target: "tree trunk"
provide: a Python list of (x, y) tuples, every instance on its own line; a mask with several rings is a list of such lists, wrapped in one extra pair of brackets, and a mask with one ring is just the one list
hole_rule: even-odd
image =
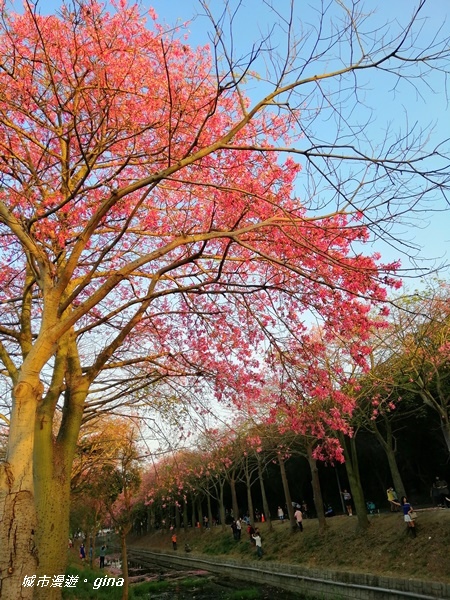
[(209, 493), (207, 495), (207, 502), (208, 522), (208, 527), (210, 528), (212, 527), (213, 519), (211, 503), (211, 497)]
[(405, 489), (399, 469), (397, 463), (395, 450), (391, 449), (393, 448), (386, 447), (386, 454), (392, 478), (393, 486), (399, 498), (406, 495)]
[[(87, 544), (89, 560), (89, 565), (91, 569), (93, 568), (95, 561), (95, 532), (90, 531), (88, 537), (88, 542)], [(70, 520), (70, 516), (69, 514), (69, 518)]]
[[(48, 478), (40, 484), (40, 491), (36, 495), (36, 507), (39, 520), (36, 539), (39, 550), (39, 564), (36, 571), (38, 578), (46, 575), (51, 577), (64, 574), (67, 566), (67, 550), (69, 534), (70, 486), (70, 477), (60, 481), (50, 473)], [(61, 590), (56, 587), (48, 588), (35, 588), (33, 600), (55, 600), (61, 597)], [(86, 554), (89, 550), (89, 545), (86, 543)]]
[(292, 508), (292, 502), (288, 482), (286, 473), (285, 468), (284, 460), (279, 453), (278, 458), (283, 488), (288, 512), (291, 529), (293, 531), (297, 531), (298, 527), (294, 516), (294, 512)]
[(319, 533), (324, 533), (327, 527), (326, 519), (324, 510), (324, 506), (316, 460), (313, 458), (312, 451), (312, 446), (308, 445), (307, 448), (307, 456), (311, 472), (312, 482), (313, 498), (319, 525)]
[(247, 500), (249, 516), (252, 524), (253, 524), (253, 520), (254, 510), (252, 497), (251, 490), (251, 482), (248, 467), (248, 458), (247, 456), (245, 467), (246, 484), (247, 492)]
[(127, 532), (122, 530), (121, 537), (121, 544), (122, 566), (122, 577), (124, 581), (122, 589), (122, 600), (128, 600), (129, 592), (129, 579), (128, 566), (127, 549), (126, 538)]
[(389, 419), (384, 419), (386, 433), (386, 437), (384, 437), (378, 428), (376, 422), (373, 422), (372, 429), (377, 439), (385, 452), (388, 462), (391, 474), (393, 486), (399, 498), (406, 495), (404, 486), (396, 460), (396, 441), (392, 431), (392, 427)]
[(33, 597), (34, 587), (22, 587), (25, 577), (31, 577), (36, 574), (39, 561), (35, 536), (37, 528), (37, 517), (34, 502), (34, 485), (32, 467), (34, 439), (34, 429), (36, 409), (41, 394), (28, 383), (22, 381), (13, 389), (13, 404), (10, 425), (8, 449), (5, 462), (0, 464), (0, 597), (5, 598), (27, 600)]
[[(35, 501), (37, 514), (39, 522), (36, 538), (39, 551), (39, 565), (37, 569), (38, 577), (46, 575), (51, 577), (65, 573), (67, 562), (67, 548), (69, 533), (70, 492), (70, 469), (67, 465), (63, 450), (59, 444), (54, 444), (50, 432), (50, 438), (44, 440), (42, 436), (36, 433), (35, 440), (34, 465), (35, 471)], [(60, 598), (61, 590), (55, 587), (49, 588), (35, 588), (34, 599), (52, 599)], [(89, 548), (86, 543), (86, 554)]]
[[(79, 433), (87, 389), (86, 384), (81, 381), (75, 382), (75, 374), (69, 384), (69, 388), (66, 392), (66, 401), (70, 402), (71, 410), (64, 413), (56, 441), (53, 432), (53, 419), (56, 399), (49, 392), (38, 408), (35, 431), (33, 462), (34, 466), (35, 500), (38, 524), (36, 539), (39, 552), (39, 564), (37, 570), (38, 577), (64, 575), (67, 565), (67, 548), (69, 533), (70, 495), (71, 469)], [(41, 587), (34, 590), (34, 600), (58, 600), (61, 596), (61, 589), (56, 587)], [(86, 553), (90, 547), (86, 544)]]
[(186, 497), (183, 502), (183, 521), (184, 533), (186, 534), (188, 527), (188, 502)]
[(147, 533), (150, 533), (153, 529), (155, 520), (154, 515), (154, 508), (149, 506), (147, 510)]
[(196, 517), (197, 519), (196, 512), (196, 498), (192, 493), (191, 496), (191, 510), (192, 508), (191, 516), (191, 520), (192, 528), (193, 530), (196, 526)]
[(35, 538), (37, 523), (33, 498), (33, 494), (24, 481), (19, 482), (14, 475), (15, 469), (7, 462), (1, 465), (0, 478), (0, 563), (1, 567), (0, 592), (0, 598), (28, 600), (33, 597), (33, 588), (21, 588), (25, 577), (31, 577), (37, 573), (38, 559)]
[(226, 518), (224, 502), (224, 481), (220, 481), (219, 483), (220, 489), (219, 510), (221, 525), (222, 532), (225, 532), (226, 528), (226, 522), (225, 524)]
[(263, 512), (269, 531), (273, 531), (273, 526), (266, 494), (265, 489), (261, 459), (259, 455), (257, 456), (258, 464), (258, 474), (260, 483), (261, 493), (263, 505)]
[(232, 501), (233, 518), (235, 519), (239, 518), (239, 508), (237, 500), (236, 485), (235, 472), (234, 474), (234, 470), (230, 478), (230, 485)]
[(199, 496), (197, 499), (198, 517), (198, 521), (200, 528), (201, 532), (203, 529), (203, 515), (202, 504), (202, 500)]
[(178, 502), (175, 502), (174, 506), (175, 512), (175, 527), (178, 534), (179, 534), (181, 526), (181, 521), (179, 507)]
[[(439, 415), (441, 428), (447, 451), (450, 455), (450, 430), (449, 407), (448, 397), (443, 392), (443, 383), (440, 382), (440, 377), (438, 376), (437, 386), (438, 384), (438, 399), (435, 399), (433, 395), (429, 389), (423, 387), (423, 381), (422, 384), (422, 389), (419, 390), (419, 394), (425, 404)], [(444, 387), (446, 389), (445, 384)]]
[(361, 483), (356, 445), (356, 438), (354, 437), (349, 438), (341, 435), (341, 443), (343, 447), (345, 456), (345, 465), (352, 497), (357, 517), (357, 525), (358, 529), (364, 531), (369, 527), (370, 523), (367, 514), (366, 503), (365, 505), (364, 494)]
[(443, 435), (449, 455), (450, 455), (450, 423), (448, 419), (441, 418), (441, 427)]

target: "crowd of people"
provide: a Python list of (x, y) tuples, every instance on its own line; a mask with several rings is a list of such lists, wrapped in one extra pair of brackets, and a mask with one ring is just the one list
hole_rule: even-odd
[[(406, 496), (402, 496), (399, 501), (395, 488), (391, 486), (386, 490), (387, 501), (391, 512), (401, 512), (403, 519), (407, 526), (407, 532), (413, 537), (417, 536), (416, 522), (417, 514)], [(240, 540), (243, 523), (247, 524), (247, 532), (251, 543), (255, 545), (258, 558), (262, 558), (262, 545), (261, 536), (258, 529), (253, 527), (247, 517), (242, 518), (233, 519), (231, 525), (233, 536), (236, 541)], [(440, 477), (436, 476), (431, 488), (430, 494), (433, 502), (433, 506), (437, 508), (450, 508), (450, 495), (448, 485), (446, 481)], [(293, 513), (295, 521), (299, 530), (303, 533), (303, 521), (307, 516), (307, 504), (303, 501), (301, 505), (292, 501)], [(353, 516), (353, 508), (352, 497), (350, 493), (346, 488), (341, 492), (346, 512), (348, 516)], [(277, 518), (279, 522), (284, 523), (286, 518), (287, 510), (278, 505), (277, 510)], [(376, 510), (374, 503), (367, 503), (368, 511), (374, 514)], [(327, 505), (324, 506), (326, 516), (334, 515), (334, 510), (330, 507), (327, 513)], [(255, 512), (255, 522), (261, 521), (261, 514), (257, 509)], [(262, 515), (262, 519), (264, 522), (264, 515)]]

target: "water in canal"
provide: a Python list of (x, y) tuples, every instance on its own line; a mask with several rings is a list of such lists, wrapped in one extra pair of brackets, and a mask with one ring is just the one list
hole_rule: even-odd
[(221, 575), (215, 576), (209, 572), (196, 570), (192, 571), (166, 568), (162, 566), (144, 567), (134, 564), (130, 564), (130, 578), (135, 597), (154, 600), (301, 600), (302, 596), (295, 594), (266, 585), (259, 586), (252, 582), (247, 582), (241, 577), (235, 579)]

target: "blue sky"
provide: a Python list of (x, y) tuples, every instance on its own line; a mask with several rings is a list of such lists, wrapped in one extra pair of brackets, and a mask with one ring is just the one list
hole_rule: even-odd
[[(411, 87), (404, 86), (399, 93), (380, 91), (374, 82), (368, 84), (367, 94), (371, 96), (371, 104), (377, 108), (376, 121), (381, 136), (387, 128), (398, 127), (405, 128), (416, 122), (424, 126), (430, 126), (435, 129), (434, 140), (450, 137), (449, 106), (442, 76), (429, 79), (433, 89), (421, 88), (421, 96)], [(443, 263), (450, 260), (450, 211), (423, 214), (411, 224), (400, 227), (399, 231), (404, 238), (423, 247), (417, 258), (438, 259), (424, 262), (422, 266)], [(261, 0), (244, 0), (239, 8), (239, 19), (235, 19), (235, 45), (244, 53), (249, 50), (253, 41), (262, 33), (268, 32), (273, 24), (273, 16)], [(369, 0), (363, 3), (367, 14), (373, 12), (371, 19), (378, 24), (393, 22), (404, 23), (418, 2), (411, 0)], [(441, 27), (450, 29), (450, 2), (446, 0), (428, 0), (421, 16), (421, 39), (431, 41)], [(152, 5), (160, 18), (168, 23), (184, 22), (202, 10), (196, 0), (153, 0)], [(296, 13), (298, 28), (317, 21), (317, 8), (321, 3), (317, 0), (298, 1)], [(189, 24), (193, 42), (204, 43), (208, 38), (205, 19), (199, 16)], [(415, 267), (415, 263), (386, 246), (379, 249), (388, 260), (399, 258), (407, 269)], [(272, 3), (281, 14), (288, 14), (290, 0), (278, 0)], [(218, 15), (222, 3), (216, 0), (210, 3)], [(328, 67), (333, 64), (333, 57), (329, 57)], [(447, 143), (447, 148), (450, 157), (450, 147)], [(233, 7), (239, 2), (232, 2)]]
[[(398, 128), (404, 130), (416, 121), (424, 126), (434, 126), (435, 132), (430, 139), (430, 144), (436, 143), (439, 138), (450, 137), (447, 98), (444, 87), (444, 78), (437, 76), (429, 80), (431, 87), (419, 84), (421, 95), (411, 86), (400, 85), (398, 92), (379, 87), (376, 78), (367, 81), (365, 90), (361, 91), (364, 102), (376, 108), (370, 135), (375, 139), (391, 129)], [(420, 245), (422, 249), (418, 256), (422, 258), (441, 258), (437, 262), (450, 261), (450, 208), (448, 212), (425, 213), (414, 222), (403, 226), (398, 230), (404, 238)], [(230, 0), (231, 9), (240, 8), (234, 23), (234, 46), (237, 53), (243, 55), (251, 49), (252, 43), (262, 35), (270, 31), (274, 25), (273, 14), (262, 0)], [(161, 21), (174, 25), (190, 21), (188, 28), (191, 43), (195, 45), (208, 43), (210, 30), (199, 0), (144, 0), (141, 6), (154, 8)], [(363, 3), (366, 13), (374, 12), (370, 22), (378, 26), (388, 21), (405, 23), (405, 17), (411, 13), (418, 0), (368, 0)], [(430, 41), (447, 20), (447, 29), (450, 30), (450, 2), (446, 0), (428, 0), (422, 15), (421, 39)], [(310, 24), (317, 23), (317, 10), (320, 5), (319, 0), (298, 0), (295, 4), (295, 28), (297, 35)], [(400, 257), (406, 269), (415, 266), (405, 256), (401, 257), (398, 252), (377, 242), (377, 247), (389, 261)], [(55, 0), (40, 0), (39, 7), (44, 12), (54, 12), (61, 3)], [(288, 15), (290, 0), (271, 0), (272, 4), (281, 15)], [(279, 50), (283, 50), (284, 40), (281, 30), (274, 29), (273, 36)], [(331, 69), (336, 63), (336, 56), (328, 55), (323, 62), (323, 69)], [(224, 5), (221, 0), (211, 0), (209, 4), (217, 16)], [(331, 26), (338, 26), (337, 15)], [(448, 143), (447, 150), (450, 154)]]

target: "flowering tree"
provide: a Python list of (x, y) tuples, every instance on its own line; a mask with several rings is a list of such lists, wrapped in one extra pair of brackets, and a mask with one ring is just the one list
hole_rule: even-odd
[(101, 477), (103, 488), (101, 495), (110, 520), (119, 535), (121, 544), (122, 573), (123, 577), (122, 600), (128, 600), (129, 594), (128, 562), (127, 543), (126, 539), (131, 529), (135, 515), (134, 510), (138, 502), (138, 493), (141, 481), (141, 474), (139, 466), (139, 454), (136, 442), (136, 428), (130, 427), (122, 439), (116, 457), (116, 465), (105, 465), (102, 470)]
[[(389, 371), (389, 376), (384, 378), (379, 384), (384, 390), (384, 394), (377, 397), (376, 414), (382, 414), (391, 409), (408, 396), (415, 395), (438, 416), (444, 444), (447, 452), (450, 453), (450, 385), (448, 364), (450, 357), (450, 314), (448, 303), (450, 293), (449, 284), (442, 282), (428, 285), (426, 291), (401, 298), (396, 301), (397, 305), (390, 318), (391, 325), (382, 342), (386, 359), (380, 370)], [(375, 380), (381, 381), (374, 371)]]
[(194, 495), (200, 486), (194, 474), (193, 464), (199, 461), (196, 454), (188, 450), (178, 450), (177, 452), (169, 453), (156, 459), (150, 471), (147, 471), (143, 478), (142, 489), (146, 504), (161, 511), (162, 515), (167, 516), (167, 525), (173, 526), (173, 518), (178, 532), (181, 526), (181, 517), (180, 513), (182, 509), (184, 532), (188, 526), (188, 516), (187, 511), (189, 495)]
[(274, 370), (272, 393), (268, 395), (271, 419), (282, 432), (293, 432), (297, 436), (291, 443), (290, 448), (294, 447), (307, 458), (311, 470), (314, 499), (321, 532), (325, 530), (326, 523), (317, 465), (317, 461), (345, 463), (358, 516), (358, 526), (363, 529), (369, 526), (361, 485), (357, 476), (356, 452), (350, 452), (350, 447), (354, 446), (353, 431), (350, 423), (356, 403), (353, 391), (356, 372), (369, 370), (367, 357), (370, 352), (369, 338), (371, 329), (385, 328), (385, 321), (376, 316), (370, 324), (368, 317), (365, 321), (351, 320), (345, 330), (333, 330), (329, 328), (312, 328), (302, 344), (291, 342), (284, 351), (276, 354), (271, 360)]
[[(404, 132), (374, 148), (369, 134), (355, 137), (356, 124), (345, 88), (357, 89), (359, 78), (371, 69), (401, 87), (412, 64), (418, 86), (433, 67), (446, 71), (446, 40), (435, 39), (429, 53), (420, 48), (420, 28), (414, 29), (425, 0), (402, 27), (392, 24), (389, 31), (369, 29), (356, 1), (348, 8), (342, 5), (342, 27), (322, 36), (326, 18), (322, 13), (315, 44), (301, 48), (287, 19), (287, 56), (270, 55), (270, 40), (264, 40), (243, 60), (236, 60), (224, 37), (225, 24), (211, 16), (215, 34), (211, 47), (194, 49), (158, 25), (151, 9), (147, 25), (136, 7), (120, 2), (109, 12), (94, 0), (67, 0), (57, 15), (41, 16), (33, 3), (25, 0), (24, 12), (19, 14), (0, 3), (0, 223), (1, 263), (0, 300), (2, 304), (0, 358), (12, 394), (2, 412), (9, 425), (7, 454), (0, 470), (0, 552), (2, 596), (58, 598), (60, 589), (20, 588), (25, 576), (64, 573), (72, 463), (82, 420), (123, 402), (140, 404), (150, 386), (166, 378), (173, 382), (215, 374), (215, 394), (240, 401), (244, 385), (249, 399), (259, 388), (251, 383), (255, 345), (266, 334), (273, 340), (275, 322), (289, 319), (301, 333), (301, 313), (312, 309), (334, 327), (344, 328), (354, 319), (365, 321), (364, 299), (382, 302), (396, 264), (380, 265), (379, 256), (362, 256), (361, 245), (402, 212), (446, 185), (448, 174), (432, 162), (439, 155), (435, 147), (428, 151), (413, 132)], [(313, 128), (321, 117), (337, 124), (328, 142)], [(266, 76), (254, 71), (260, 58), (275, 68)], [(298, 158), (306, 165), (301, 199), (295, 185), (302, 170)], [(246, 92), (254, 84), (261, 85), (259, 97), (250, 101)], [(326, 57), (337, 59), (329, 73), (321, 70)]]
[(83, 425), (81, 430), (72, 468), (71, 485), (71, 522), (78, 521), (89, 542), (95, 539), (96, 534), (107, 518), (110, 520), (109, 509), (110, 504), (108, 486), (108, 479), (111, 479), (111, 473), (116, 473), (123, 463), (125, 458), (134, 450), (136, 431), (136, 425), (131, 419), (101, 416)]
[(356, 458), (355, 438), (359, 430), (364, 429), (373, 433), (385, 453), (390, 470), (391, 480), (399, 497), (406, 495), (405, 489), (397, 461), (397, 434), (404, 426), (403, 421), (412, 414), (417, 414), (421, 407), (407, 394), (400, 396), (396, 393), (395, 388), (392, 384), (394, 375), (388, 363), (384, 363), (375, 351), (371, 357), (371, 368), (369, 372), (359, 378), (353, 389), (355, 400), (355, 410), (352, 416), (351, 424), (354, 434), (354, 439), (350, 442), (351, 452)]

